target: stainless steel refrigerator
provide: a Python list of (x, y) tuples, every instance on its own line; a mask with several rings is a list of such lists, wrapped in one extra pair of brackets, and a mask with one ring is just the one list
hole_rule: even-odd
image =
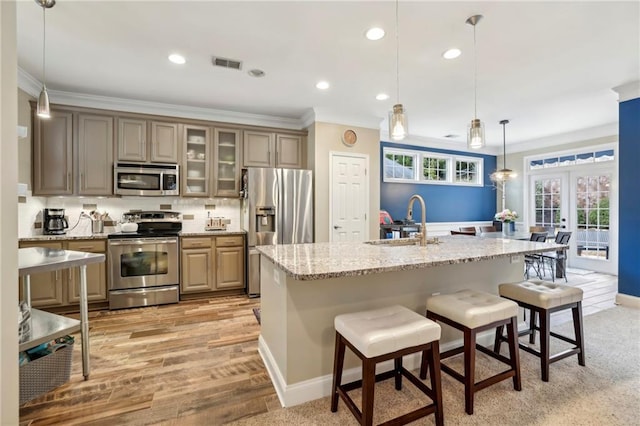
[(260, 295), (260, 256), (254, 246), (262, 245), (308, 243), (313, 242), (313, 209), (312, 174), (310, 170), (272, 168), (250, 168), (243, 171), (242, 180), (242, 194), (244, 198), (242, 209), (242, 220), (243, 228), (247, 232), (248, 250), (248, 293), (252, 296)]

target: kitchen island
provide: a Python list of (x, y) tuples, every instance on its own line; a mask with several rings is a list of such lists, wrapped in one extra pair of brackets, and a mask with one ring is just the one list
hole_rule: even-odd
[[(523, 279), (524, 255), (567, 248), (563, 245), (503, 239), (484, 239), (466, 236), (448, 236), (439, 238), (439, 243), (425, 246), (403, 245), (406, 241), (388, 240), (371, 243), (353, 242), (263, 246), (257, 247), (261, 254), (261, 334), (259, 340), (259, 349), (283, 406), (291, 406), (322, 397), (330, 394), (335, 333), (333, 320), (336, 315), (398, 304), (424, 314), (426, 297), (439, 293), (449, 293), (465, 288), (471, 288), (497, 294), (498, 283), (519, 281)], [(345, 362), (345, 382), (359, 376), (357, 358), (348, 352)], [(442, 351), (452, 347), (461, 336), (443, 326), (441, 342)], [(417, 357), (407, 358), (405, 364), (409, 367), (417, 366)]]

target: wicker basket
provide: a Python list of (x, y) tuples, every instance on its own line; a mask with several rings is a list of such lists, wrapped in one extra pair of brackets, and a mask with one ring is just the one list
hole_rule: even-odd
[(67, 382), (70, 377), (73, 348), (73, 344), (69, 344), (52, 353), (20, 366), (19, 377), (20, 381), (19, 404), (21, 405)]

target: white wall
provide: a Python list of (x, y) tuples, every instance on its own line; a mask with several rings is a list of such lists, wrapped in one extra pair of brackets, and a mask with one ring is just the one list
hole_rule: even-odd
[(17, 194), (18, 159), (17, 144), (17, 80), (16, 27), (16, 6), (14, 1), (0, 1), (0, 138), (1, 148), (0, 153), (0, 240), (0, 283), (2, 283), (2, 294), (0, 298), (0, 328), (1, 332), (0, 375), (1, 390), (0, 394), (0, 425), (18, 425), (18, 348), (17, 335), (18, 325), (17, 316), (18, 286), (13, 284), (18, 283), (17, 258), (17, 210), (16, 206)]

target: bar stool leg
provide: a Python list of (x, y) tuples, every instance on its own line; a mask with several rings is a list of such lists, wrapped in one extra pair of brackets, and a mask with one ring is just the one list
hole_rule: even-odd
[(581, 302), (578, 302), (574, 308), (572, 308), (573, 319), (575, 336), (576, 340), (576, 345), (580, 350), (578, 357), (579, 365), (585, 366), (584, 341), (584, 336), (582, 320), (582, 311)]
[(439, 356), (439, 341), (434, 341), (429, 349), (428, 360), (429, 367), (431, 370), (430, 380), (432, 392), (435, 394), (435, 406), (436, 404), (435, 421), (436, 425), (440, 426), (444, 424), (443, 407), (441, 383), (440, 354)]
[(464, 368), (465, 372), (464, 376), (465, 384), (465, 410), (467, 414), (473, 415), (475, 378), (475, 360), (476, 334), (475, 330), (465, 329), (464, 332)]
[(535, 336), (536, 330), (535, 332), (536, 318), (536, 313), (532, 308), (530, 311), (530, 322), (529, 331), (530, 329), (529, 341), (530, 345), (535, 343)]
[(338, 394), (337, 389), (341, 384), (343, 367), (344, 361), (345, 349), (345, 345), (341, 335), (336, 332), (335, 350), (333, 379), (331, 399), (331, 412), (336, 412), (338, 404)]
[(496, 328), (494, 344), (494, 352), (498, 354), (500, 353), (500, 348), (501, 346), (504, 327), (504, 325), (501, 325)]
[(507, 325), (507, 329), (509, 352), (511, 362), (511, 366), (515, 373), (513, 377), (514, 390), (521, 391), (521, 378), (519, 356), (518, 334), (517, 329), (517, 317), (512, 317), (511, 322)]
[(428, 357), (428, 351), (426, 350), (422, 352), (422, 355), (421, 364), (419, 376), (422, 380), (426, 379), (426, 375), (428, 371), (429, 365), (430, 364), (427, 364), (429, 358)]
[(542, 380), (548, 383), (549, 379), (550, 353), (549, 349), (550, 337), (550, 313), (548, 309), (543, 309), (539, 312), (540, 322), (540, 350), (541, 360)]
[(372, 426), (373, 422), (374, 393), (375, 381), (375, 363), (368, 359), (363, 359), (363, 370), (362, 404), (362, 419), (361, 424), (365, 426)]
[(395, 389), (399, 391), (400, 390), (402, 389), (402, 371), (401, 373), (402, 367), (402, 357), (401, 357), (394, 359), (394, 368), (395, 376), (394, 374), (395, 382)]

